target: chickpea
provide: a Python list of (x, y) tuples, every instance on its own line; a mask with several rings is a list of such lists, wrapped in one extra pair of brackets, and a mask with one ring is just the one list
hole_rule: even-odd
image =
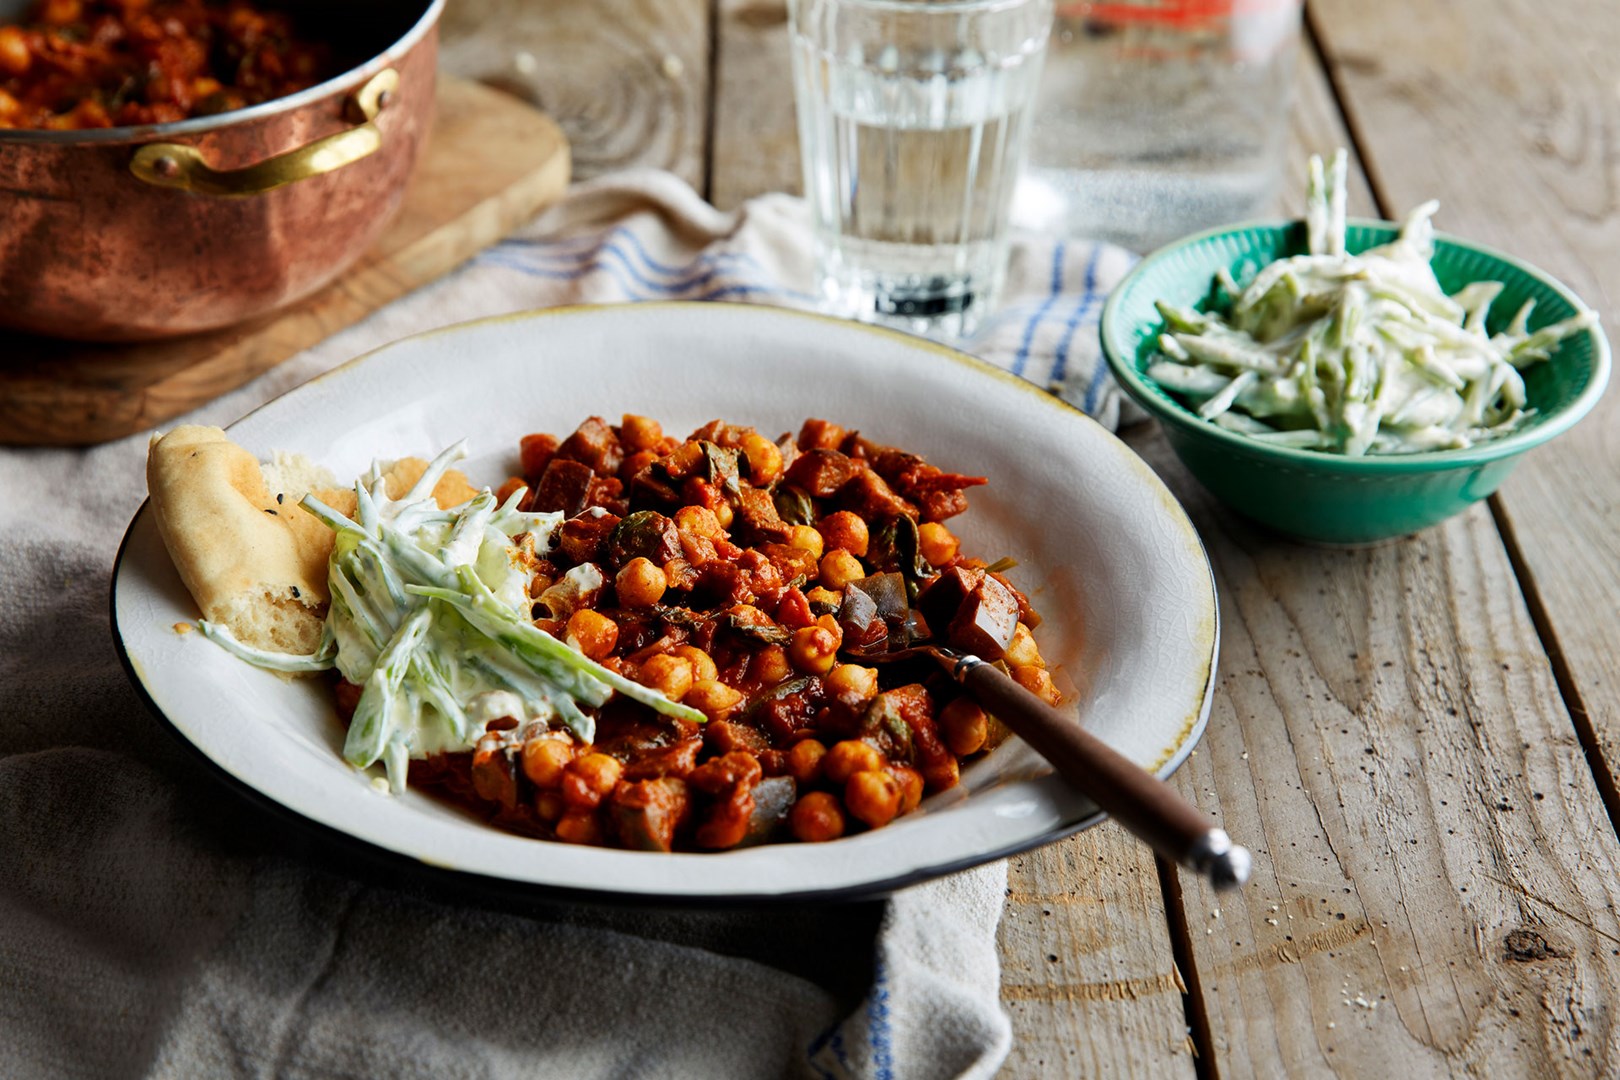
[(817, 528), (827, 549), (841, 548), (858, 558), (867, 555), (869, 544), (869, 532), (867, 524), (859, 515), (849, 511), (838, 511), (822, 519)]
[(720, 522), (715, 512), (706, 507), (694, 505), (680, 507), (674, 519), (678, 529), (713, 540), (723, 538), (723, 532)]
[(883, 758), (880, 752), (870, 744), (860, 740), (851, 739), (838, 742), (828, 752), (823, 762), (823, 776), (832, 783), (841, 785), (857, 772), (881, 769), (883, 765)]
[(899, 784), (884, 770), (863, 770), (853, 774), (847, 782), (843, 801), (851, 814), (872, 828), (879, 828), (889, 823), (898, 813), (901, 794)]
[(579, 756), (565, 768), (562, 779), (561, 794), (571, 811), (594, 810), (612, 790), (622, 776), (623, 767), (617, 759), (599, 752), (592, 752)]
[(685, 696), (683, 703), (699, 710), (711, 721), (726, 719), (743, 700), (741, 692), (714, 679), (697, 680)]
[(689, 693), (696, 681), (692, 663), (685, 658), (669, 654), (660, 654), (650, 658), (642, 665), (639, 682), (658, 691), (672, 701), (679, 702)]
[(734, 521), (734, 511), (730, 504), (721, 500), (714, 508), (713, 512), (723, 529), (729, 529)]
[(604, 833), (600, 822), (595, 814), (589, 811), (570, 811), (561, 818), (554, 827), (558, 839), (569, 843), (594, 846), (601, 845), (604, 840)]
[(644, 557), (636, 557), (620, 569), (615, 578), (615, 587), (620, 605), (627, 608), (646, 608), (656, 604), (663, 596), (668, 587), (668, 580), (663, 570)]
[(717, 664), (707, 652), (695, 646), (684, 644), (672, 649), (672, 654), (687, 660), (693, 666), (694, 682), (717, 679), (718, 675)]
[(841, 605), (841, 595), (821, 586), (817, 586), (806, 592), (806, 598), (812, 609), (819, 607), (825, 609), (829, 608), (836, 609)]
[(567, 740), (554, 738), (533, 738), (524, 744), (521, 755), (521, 763), (524, 774), (535, 786), (543, 791), (554, 790), (561, 785), (564, 770), (573, 761), (575, 754), (574, 748)]
[(536, 815), (545, 822), (554, 823), (562, 817), (566, 810), (566, 805), (560, 794), (555, 791), (542, 791), (536, 796), (535, 805)]
[(0, 71), (15, 76), (21, 76), (30, 69), (32, 58), (28, 43), (20, 27), (13, 25), (0, 26)]
[(955, 786), (959, 782), (960, 774), (959, 761), (953, 756), (944, 756), (938, 761), (928, 764), (922, 771), (926, 789), (930, 791), (945, 790)]
[(1050, 673), (1046, 669), (1030, 665), (1011, 668), (1011, 673), (1015, 681), (1050, 705), (1056, 706), (1061, 701), (1061, 694), (1057, 689)]
[(928, 563), (937, 568), (943, 567), (958, 555), (960, 548), (959, 540), (942, 524), (935, 522), (928, 522), (918, 526), (919, 552)]
[(864, 578), (867, 574), (858, 559), (844, 549), (835, 549), (824, 555), (819, 564), (819, 574), (820, 584), (829, 590), (840, 591), (850, 583)]
[(758, 652), (750, 662), (749, 673), (750, 677), (767, 686), (780, 683), (792, 673), (794, 665), (790, 663), (786, 650), (781, 645), (767, 645)]
[(837, 798), (826, 792), (811, 792), (800, 798), (793, 806), (789, 816), (789, 824), (794, 837), (803, 842), (824, 842), (836, 839), (843, 835), (845, 828), (845, 818)]
[(747, 459), (749, 478), (754, 485), (762, 487), (777, 479), (783, 473), (783, 459), (780, 449), (768, 439), (756, 433), (750, 433), (742, 437), (740, 449)]
[(1003, 658), (1009, 668), (1024, 666), (1046, 667), (1032, 635), (1027, 626), (1020, 622), (1015, 629), (1013, 639), (1006, 650)]
[(656, 451), (661, 447), (664, 437), (661, 425), (657, 420), (634, 414), (624, 414), (621, 421), (619, 436), (622, 445), (631, 452), (648, 451)]
[(920, 803), (924, 787), (924, 781), (921, 774), (908, 766), (895, 764), (889, 766), (890, 775), (893, 776), (900, 789), (899, 814), (909, 813)]
[(618, 632), (617, 624), (610, 618), (590, 609), (580, 609), (570, 616), (566, 625), (566, 642), (592, 660), (600, 660), (612, 653), (617, 642)]
[(811, 738), (797, 742), (787, 753), (787, 766), (789, 773), (801, 787), (812, 784), (820, 777), (822, 762), (827, 753), (825, 745), (816, 739)]
[(43, 22), (57, 26), (62, 26), (79, 21), (82, 16), (82, 0), (48, 0), (39, 12), (39, 16)]
[(937, 718), (938, 729), (946, 745), (952, 753), (960, 757), (970, 755), (982, 749), (988, 734), (988, 716), (980, 706), (969, 698), (963, 697), (953, 701), (940, 712)]
[(814, 675), (827, 674), (833, 668), (841, 641), (839, 636), (819, 624), (795, 630), (788, 650), (793, 667), (805, 674)]
[(822, 535), (814, 527), (807, 525), (796, 525), (791, 527), (786, 543), (791, 547), (808, 552), (819, 562), (825, 550), (825, 545)]
[(826, 678), (825, 685), (830, 694), (841, 697), (849, 695), (868, 702), (878, 694), (878, 674), (875, 668), (849, 664), (836, 664)]

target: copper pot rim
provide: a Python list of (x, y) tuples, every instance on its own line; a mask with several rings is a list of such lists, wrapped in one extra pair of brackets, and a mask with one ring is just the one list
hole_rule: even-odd
[(35, 129), (0, 129), (0, 145), (46, 145), (51, 146), (116, 145), (203, 134), (248, 123), (298, 109), (347, 92), (362, 84), (393, 63), (395, 57), (414, 48), (437, 24), (447, 0), (429, 0), (421, 17), (400, 37), (367, 61), (327, 80), (297, 93), (243, 109), (168, 123), (70, 131), (47, 131)]

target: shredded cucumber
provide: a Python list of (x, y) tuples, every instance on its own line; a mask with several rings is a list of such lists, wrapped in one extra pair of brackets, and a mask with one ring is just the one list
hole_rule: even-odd
[(1427, 202), (1408, 215), (1395, 241), (1353, 256), (1346, 252), (1345, 192), (1346, 154), (1341, 148), (1329, 167), (1317, 156), (1310, 163), (1305, 220), (1309, 253), (1272, 262), (1242, 288), (1227, 274), (1217, 274), (1216, 287), (1230, 302), (1223, 311), (1205, 312), (1158, 304), (1165, 327), (1146, 375), (1190, 403), (1202, 419), (1274, 444), (1347, 454), (1395, 454), (1467, 447), (1518, 430), (1535, 412), (1527, 406), (1521, 369), (1550, 355), (1562, 339), (1597, 324), (1598, 314), (1589, 310), (1532, 332), (1527, 329), (1533, 302), (1526, 303), (1503, 332), (1489, 336), (1485, 328), (1490, 306), (1502, 289), (1500, 282), (1476, 282), (1447, 297), (1429, 265), (1434, 253), (1432, 218), (1439, 204)]
[(487, 489), (459, 507), (441, 511), (431, 493), (449, 466), (467, 454), (464, 441), (439, 454), (403, 499), (388, 498), (380, 462), (357, 482), (355, 520), (308, 495), (300, 505), (336, 533), (328, 568), (330, 602), (321, 649), (309, 656), (287, 656), (245, 646), (221, 627), (202, 622), (204, 634), (250, 664), (295, 673), (336, 667), (348, 681), (364, 687), (344, 744), (344, 759), (362, 769), (382, 760), (393, 792), (404, 791), (409, 758), (471, 748), (484, 731), (468, 715), (484, 716), (494, 701), (504, 714), (521, 704), (520, 728), (563, 722), (582, 742), (594, 740), (594, 720), (589, 712), (617, 692), (661, 713), (701, 723), (705, 716), (598, 664), (530, 622), (531, 558), (546, 553), (563, 515), (519, 511), (521, 490), (500, 505)]

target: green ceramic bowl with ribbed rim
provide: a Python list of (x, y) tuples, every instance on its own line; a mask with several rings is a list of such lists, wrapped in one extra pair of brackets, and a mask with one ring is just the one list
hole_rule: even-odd
[[(1172, 244), (1145, 258), (1112, 293), (1099, 324), (1102, 347), (1111, 370), (1127, 394), (1160, 421), (1172, 447), (1192, 474), (1217, 497), (1243, 514), (1288, 535), (1319, 543), (1363, 544), (1412, 533), (1439, 522), (1494, 492), (1524, 453), (1562, 433), (1593, 408), (1607, 384), (1611, 362), (1608, 342), (1599, 328), (1567, 338), (1549, 359), (1524, 369), (1527, 399), (1536, 414), (1514, 434), (1465, 449), (1414, 454), (1356, 457), (1269, 445), (1206, 421), (1145, 375), (1164, 325), (1154, 301), (1206, 309), (1216, 271), (1223, 266), (1242, 284), (1269, 262), (1305, 251), (1305, 230), (1301, 221), (1226, 226)], [(1535, 298), (1532, 330), (1587, 309), (1579, 298), (1551, 276), (1507, 255), (1439, 233), (1431, 266), (1448, 294), (1473, 281), (1494, 280), (1504, 284), (1487, 324), (1493, 333), (1507, 323), (1526, 299)], [(1353, 219), (1347, 231), (1347, 249), (1358, 252), (1394, 239), (1397, 224)]]

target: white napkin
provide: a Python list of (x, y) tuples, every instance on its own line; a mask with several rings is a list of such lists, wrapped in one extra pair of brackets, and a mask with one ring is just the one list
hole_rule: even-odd
[[(534, 907), (467, 897), (359, 872), (219, 786), (136, 700), (110, 643), (107, 583), (121, 532), (144, 496), (144, 434), (88, 451), (0, 450), (0, 927), (0, 1057), (8, 1076), (158, 1076), (983, 1077), (993, 1074), (1009, 1050), (1010, 1026), (999, 1004), (996, 935), (1006, 878), (1000, 863), (905, 891), (886, 902), (779, 911), (667, 913)], [(484, 315), (565, 303), (687, 298), (814, 306), (807, 214), (798, 199), (769, 195), (723, 215), (670, 174), (640, 171), (578, 185), (564, 202), (464, 267), (183, 420), (222, 424), (339, 362), (407, 334)], [(1122, 402), (1098, 361), (1095, 327), (1103, 298), (1132, 260), (1109, 246), (1019, 237), (1001, 310), (966, 348), (1059, 392), (1114, 427)]]

